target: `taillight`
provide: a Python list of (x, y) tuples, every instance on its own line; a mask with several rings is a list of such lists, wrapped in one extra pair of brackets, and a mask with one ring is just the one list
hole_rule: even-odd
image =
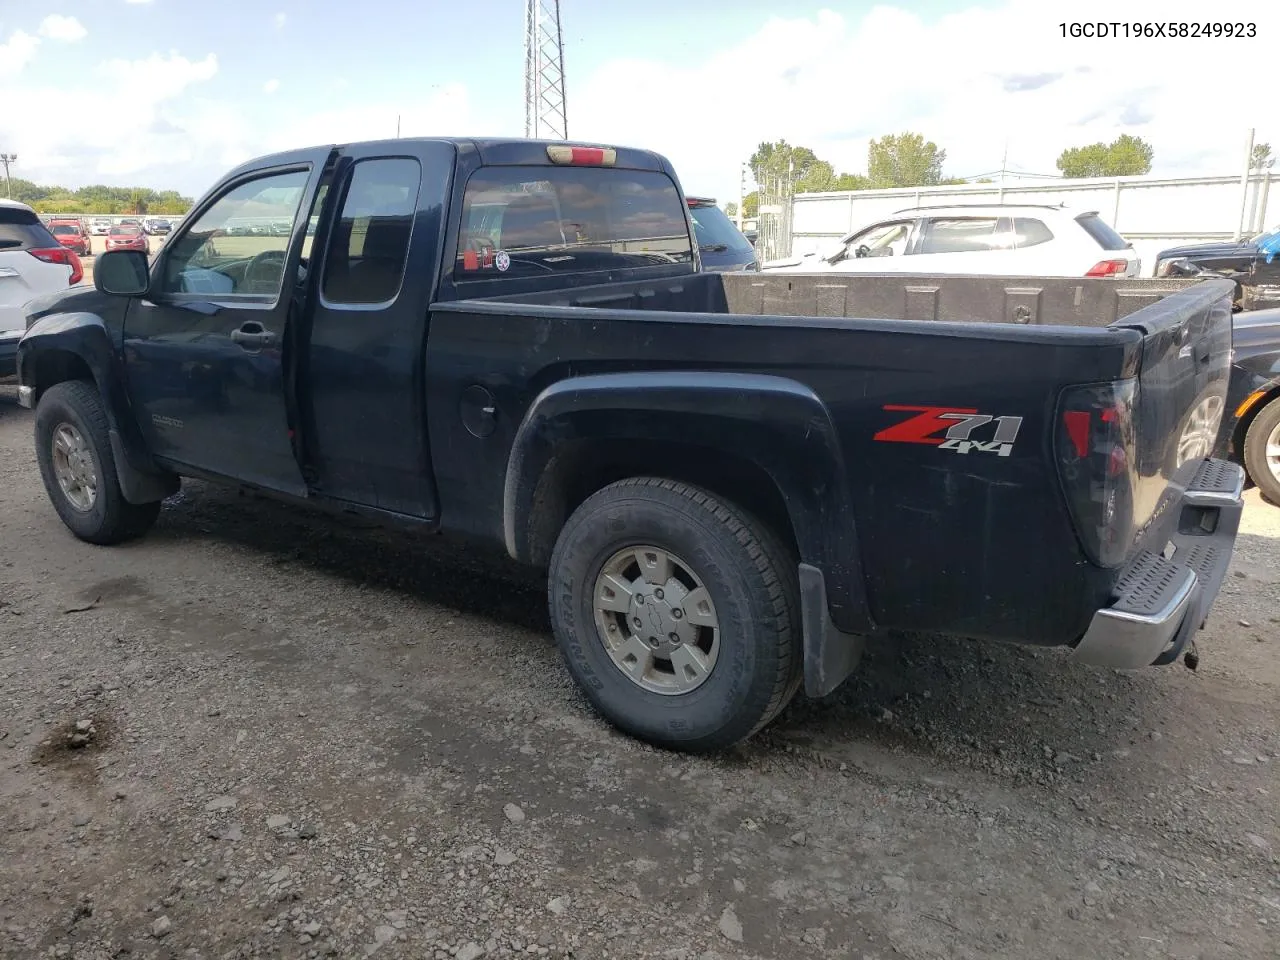
[(606, 166), (611, 168), (616, 162), (616, 150), (611, 148), (587, 147), (551, 145), (547, 148), (547, 155), (551, 162), (560, 165)]
[(1128, 261), (1123, 259), (1101, 261), (1088, 270), (1085, 277), (1106, 277), (1120, 275), (1124, 275), (1128, 266)]
[(63, 264), (71, 267), (71, 274), (69, 280), (69, 285), (74, 285), (82, 280), (84, 275), (81, 261), (74, 251), (60, 246), (56, 248), (33, 249), (28, 251), (30, 255), (44, 262), (52, 264)]
[(1069, 388), (1060, 398), (1055, 436), (1056, 459), (1073, 522), (1089, 559), (1100, 566), (1113, 567), (1123, 563), (1133, 536), (1133, 501), (1136, 472), (1133, 408), (1137, 382), (1133, 379)]

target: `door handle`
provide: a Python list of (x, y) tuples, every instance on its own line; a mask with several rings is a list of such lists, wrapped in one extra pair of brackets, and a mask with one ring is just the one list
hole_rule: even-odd
[(276, 338), (275, 334), (265, 329), (258, 322), (247, 322), (230, 334), (231, 340), (244, 346), (260, 347), (273, 344)]

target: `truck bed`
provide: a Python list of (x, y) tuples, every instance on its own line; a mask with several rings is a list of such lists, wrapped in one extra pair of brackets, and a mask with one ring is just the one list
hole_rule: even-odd
[(1095, 279), (882, 274), (827, 275), (743, 273), (699, 274), (670, 280), (621, 283), (492, 298), (500, 302), (622, 310), (681, 311), (741, 316), (812, 317), (1104, 327), (1200, 281), (1195, 279), (1167, 278)]

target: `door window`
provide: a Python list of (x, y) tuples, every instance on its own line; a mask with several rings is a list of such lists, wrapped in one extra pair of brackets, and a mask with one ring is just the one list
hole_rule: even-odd
[(332, 304), (375, 304), (390, 301), (398, 294), (405, 270), (421, 176), (420, 163), (414, 158), (377, 158), (356, 162), (351, 175), (340, 218), (334, 228), (326, 259), (322, 290), (325, 301)]
[(278, 298), (280, 292), (291, 229), (310, 174), (304, 170), (259, 177), (235, 186), (218, 198), (184, 233), (170, 243), (164, 263), (161, 291), (170, 294), (192, 293), (224, 297)]
[(1048, 242), (1054, 239), (1054, 233), (1040, 220), (1032, 218), (1015, 218), (1013, 221), (1016, 247), (1020, 249)]
[(846, 245), (846, 250), (843, 259), (874, 257), (901, 256), (905, 254), (910, 235), (910, 220), (876, 225), (854, 236)]
[(989, 252), (1012, 249), (1012, 237), (1007, 228), (1001, 230), (998, 218), (974, 218), (937, 218), (925, 221), (919, 253), (926, 254), (977, 252)]

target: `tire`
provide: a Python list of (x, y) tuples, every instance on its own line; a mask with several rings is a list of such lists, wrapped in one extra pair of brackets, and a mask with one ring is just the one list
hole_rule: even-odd
[(1280, 462), (1274, 463), (1268, 460), (1267, 444), (1280, 444), (1280, 397), (1273, 400), (1260, 410), (1251, 422), (1246, 434), (1243, 451), (1244, 466), (1254, 484), (1258, 487), (1262, 496), (1273, 504), (1280, 505), (1280, 476), (1276, 475), (1280, 467)]
[[(160, 503), (132, 504), (125, 499), (120, 487), (109, 439), (106, 412), (98, 390), (89, 382), (77, 380), (63, 382), (50, 387), (42, 396), (37, 406), (34, 431), (38, 464), (46, 491), (58, 515), (75, 536), (84, 541), (101, 545), (117, 544), (141, 536), (154, 524), (161, 507)], [(81, 476), (87, 477), (92, 470), (92, 497), (86, 495), (82, 485), (77, 494), (66, 490), (58, 478), (76, 470), (56, 465), (55, 442), (70, 438), (80, 439), (78, 463)]]
[[(754, 734), (777, 716), (794, 695), (803, 676), (796, 558), (765, 525), (696, 487), (658, 478), (634, 478), (613, 483), (591, 496), (573, 513), (559, 535), (550, 563), (548, 590), (554, 635), (572, 677), (598, 711), (620, 730), (654, 745), (687, 752), (705, 752), (726, 748)], [(669, 554), (674, 577), (652, 576), (646, 584), (638, 564), (616, 575), (638, 589), (613, 593), (597, 581), (608, 569), (631, 562), (643, 545)], [(691, 666), (677, 674), (675, 649), (666, 663), (642, 647), (668, 627), (692, 632), (699, 639), (685, 642), (684, 664), (688, 664), (692, 645), (699, 644), (705, 670), (700, 681)], [(638, 657), (631, 672), (616, 662), (605, 635), (612, 636), (614, 647), (640, 649), (654, 668), (646, 671)], [(685, 616), (679, 606), (682, 592), (701, 585), (711, 606), (695, 601)], [(659, 592), (647, 595), (648, 606), (636, 607), (634, 598), (664, 582), (675, 601)], [(632, 634), (635, 613), (645, 614), (644, 631), (656, 630), (652, 638)], [(613, 610), (597, 609), (596, 598), (611, 595)], [(717, 627), (695, 626), (695, 620), (714, 621)], [(647, 561), (656, 555), (640, 551)]]

